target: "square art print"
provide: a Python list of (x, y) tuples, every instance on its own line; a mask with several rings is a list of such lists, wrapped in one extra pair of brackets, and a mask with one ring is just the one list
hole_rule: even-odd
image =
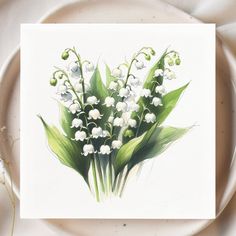
[(71, 24), (45, 25), (23, 24), (21, 30), (21, 218), (66, 218), (185, 219), (206, 219), (215, 217), (215, 25), (209, 24)]

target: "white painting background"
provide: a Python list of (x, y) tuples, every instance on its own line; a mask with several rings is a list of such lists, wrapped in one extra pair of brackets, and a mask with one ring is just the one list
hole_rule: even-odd
[[(85, 25), (23, 25), (21, 37), (21, 216), (25, 218), (144, 218), (176, 219), (181, 218), (203, 219), (215, 217), (215, 32), (214, 25), (157, 24), (133, 25)], [(49, 80), (53, 70), (53, 66), (62, 66), (67, 64), (60, 57), (62, 51), (66, 48), (75, 46), (82, 57), (96, 63), (98, 62), (104, 78), (104, 61), (112, 68), (123, 62), (125, 57), (129, 58), (143, 46), (152, 46), (156, 51), (156, 58), (146, 63), (147, 68), (136, 74), (140, 77), (145, 75), (151, 66), (168, 46), (179, 52), (182, 60), (181, 65), (174, 68), (178, 79), (165, 82), (168, 90), (173, 90), (191, 81), (189, 86), (175, 108), (166, 120), (163, 125), (182, 127), (196, 125), (190, 132), (171, 146), (160, 156), (144, 163), (140, 177), (129, 179), (122, 199), (112, 198), (101, 203), (97, 203), (80, 176), (73, 170), (63, 165), (56, 159), (48, 148), (45, 134), (42, 124), (36, 115), (40, 114), (48, 123), (59, 125), (59, 116), (57, 103), (53, 98), (55, 89), (49, 85)]]

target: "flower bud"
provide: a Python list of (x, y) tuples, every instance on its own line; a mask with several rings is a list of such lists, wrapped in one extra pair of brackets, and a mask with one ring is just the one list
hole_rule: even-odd
[(180, 58), (177, 58), (175, 61), (176, 66), (177, 65), (180, 65), (181, 61)]
[(130, 138), (132, 138), (134, 136), (134, 132), (132, 130), (128, 129), (124, 132), (124, 136)]
[(52, 86), (56, 86), (57, 82), (57, 79), (55, 78), (51, 78), (50, 81), (50, 85)]
[(168, 63), (169, 66), (173, 66), (174, 65), (174, 61), (172, 59), (168, 59), (167, 63)]
[(150, 61), (151, 57), (148, 53), (147, 55), (146, 53), (145, 58), (147, 61)]
[(69, 55), (68, 51), (64, 51), (61, 56), (61, 57), (63, 60), (67, 60), (69, 56)]
[(150, 50), (151, 55), (153, 55), (153, 57), (156, 53), (155, 50), (151, 48), (151, 52)]

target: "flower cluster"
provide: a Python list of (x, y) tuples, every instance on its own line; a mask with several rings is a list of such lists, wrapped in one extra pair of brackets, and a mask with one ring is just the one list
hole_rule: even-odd
[[(74, 115), (74, 119), (72, 120), (71, 127), (75, 131), (72, 140), (83, 143), (82, 154), (85, 156), (96, 153), (104, 155), (109, 155), (113, 150), (120, 149), (122, 145), (122, 136), (114, 132), (115, 127), (118, 132), (124, 130), (124, 136), (133, 137), (134, 133), (128, 128), (138, 128), (141, 122), (152, 123), (156, 123), (156, 115), (150, 108), (140, 107), (143, 112), (141, 118), (138, 114), (140, 108), (139, 99), (142, 98), (148, 99), (153, 108), (159, 107), (163, 106), (162, 96), (166, 94), (166, 89), (163, 84), (156, 80), (153, 88), (145, 87), (144, 81), (137, 76), (134, 75), (133, 71), (138, 71), (146, 68), (145, 61), (150, 61), (155, 52), (151, 47), (144, 47), (133, 56), (130, 64), (122, 63), (111, 71), (111, 75), (112, 79), (108, 85), (109, 94), (103, 101), (98, 97), (91, 94), (89, 77), (91, 72), (95, 70), (93, 63), (87, 60), (82, 61), (80, 55), (76, 52), (75, 48), (69, 48), (64, 51), (61, 56), (63, 60), (67, 60), (72, 53), (77, 60), (68, 64), (65, 69), (56, 68), (50, 81), (51, 86), (57, 86), (57, 96), (68, 109), (70, 113)], [(165, 63), (170, 67), (156, 68), (153, 77), (158, 78), (163, 78), (163, 80), (171, 80), (175, 78), (175, 73), (169, 68), (175, 64), (179, 66), (180, 60), (177, 52), (170, 52), (164, 57)], [(102, 119), (103, 115), (101, 107), (111, 110), (110, 116), (104, 122), (103, 128), (100, 126), (98, 121)], [(99, 140), (100, 146), (93, 145)]]

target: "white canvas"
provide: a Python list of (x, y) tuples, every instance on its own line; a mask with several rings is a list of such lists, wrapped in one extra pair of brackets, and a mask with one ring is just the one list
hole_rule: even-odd
[[(92, 218), (119, 219), (207, 219), (215, 217), (215, 26), (211, 24), (68, 24), (46, 25), (24, 24), (21, 28), (21, 217), (26, 218)], [(181, 65), (172, 67), (177, 79), (164, 81), (167, 93), (189, 83), (173, 110), (160, 126), (166, 127), (191, 127), (184, 135), (173, 143), (162, 153), (157, 157), (144, 161), (137, 172), (133, 171), (128, 178), (122, 197), (110, 195), (101, 197), (100, 202), (96, 201), (95, 195), (90, 192), (82, 177), (73, 169), (62, 164), (50, 149), (42, 123), (36, 115), (41, 115), (47, 123), (60, 127), (56, 88), (49, 84), (55, 66), (65, 67), (71, 59), (71, 54), (67, 60), (62, 60), (61, 55), (64, 50), (72, 47), (76, 48), (80, 55), (98, 66), (104, 83), (106, 78), (105, 63), (113, 69), (125, 60), (129, 62), (134, 53), (143, 47), (152, 47), (156, 53), (149, 62), (140, 56), (140, 61), (144, 62), (145, 68), (138, 70), (134, 67), (132, 71), (140, 78), (144, 78), (152, 66), (167, 48), (178, 52), (181, 59)], [(94, 72), (85, 72), (85, 76), (90, 78)], [(121, 66), (123, 73), (127, 72), (125, 68)]]

